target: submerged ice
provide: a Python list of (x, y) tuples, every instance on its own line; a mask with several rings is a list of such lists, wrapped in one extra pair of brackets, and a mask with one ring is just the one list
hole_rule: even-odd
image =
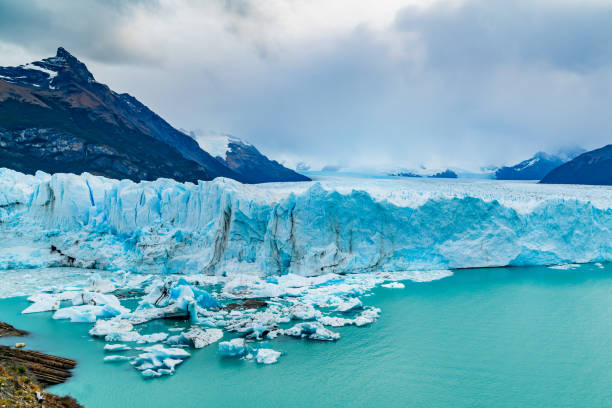
[(262, 276), (276, 276), (290, 273), (305, 276), (333, 273), (352, 273), (514, 265), (541, 265), (606, 261), (612, 260), (612, 190), (598, 187), (541, 185), (521, 183), (475, 182), (360, 181), (357, 192), (349, 182), (296, 183), (246, 186), (227, 178), (193, 184), (162, 179), (152, 182), (117, 181), (91, 175), (47, 174), (26, 175), (0, 168), (0, 237), (3, 249), (0, 253), (0, 269), (58, 266), (75, 266), (135, 272), (200, 273), (215, 275), (252, 274)]

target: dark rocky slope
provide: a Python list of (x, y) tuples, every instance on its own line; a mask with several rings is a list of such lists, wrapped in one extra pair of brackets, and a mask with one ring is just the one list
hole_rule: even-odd
[(220, 175), (243, 181), (242, 177), (201, 149), (193, 139), (174, 128), (132, 96), (113, 92), (109, 87), (96, 81), (85, 65), (61, 47), (56, 56), (19, 67), (0, 67), (0, 165), (27, 173), (36, 171), (81, 173), (85, 171), (114, 178), (127, 178), (137, 181), (167, 177), (182, 181), (209, 180)]
[(541, 183), (552, 184), (575, 184), (598, 185), (612, 185), (612, 143), (601, 148), (587, 152), (556, 168), (546, 175), (541, 181)]

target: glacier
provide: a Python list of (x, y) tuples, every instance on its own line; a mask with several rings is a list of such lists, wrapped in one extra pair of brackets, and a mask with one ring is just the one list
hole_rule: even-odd
[[(548, 265), (556, 269), (582, 268), (582, 263), (611, 261), (612, 191), (609, 187), (563, 186), (483, 180), (369, 179), (328, 178), (310, 183), (287, 183), (248, 185), (221, 178), (196, 184), (165, 180), (137, 183), (85, 174), (26, 175), (0, 168), (0, 298), (26, 295), (31, 303), (22, 313), (46, 313), (51, 318), (90, 325), (89, 335), (105, 343), (102, 361), (113, 363), (127, 361), (147, 379), (174, 374), (184, 360), (204, 347), (212, 347), (220, 358), (229, 357), (264, 365), (275, 363), (285, 353), (269, 346), (279, 337), (322, 343), (340, 341), (342, 331), (375, 324), (382, 313), (368, 297), (376, 287), (405, 289), (403, 281), (426, 282), (451, 277), (453, 268), (517, 265)], [(148, 323), (165, 318), (176, 327)]]
[(114, 180), (88, 174), (45, 174), (26, 175), (7, 169), (0, 169), (0, 269), (74, 267), (126, 272), (200, 274), (226, 276), (246, 274), (268, 277), (290, 274), (313, 276), (330, 273), (388, 272), (516, 265), (546, 265), (611, 261), (612, 257), (612, 189), (607, 187), (561, 186), (497, 181), (381, 180), (354, 180), (332, 179), (309, 183), (279, 183), (248, 185), (222, 178), (196, 184), (180, 183), (166, 179), (136, 183), (126, 180)]

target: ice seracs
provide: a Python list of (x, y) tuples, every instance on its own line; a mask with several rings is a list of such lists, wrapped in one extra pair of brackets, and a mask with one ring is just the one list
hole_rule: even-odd
[[(0, 168), (0, 236), (5, 250), (0, 252), (0, 268), (71, 266), (149, 273), (181, 273), (202, 272), (208, 275), (308, 276), (332, 273), (395, 272), (514, 265), (547, 265), (581, 262), (612, 261), (612, 190), (597, 187), (542, 185), (485, 181), (430, 182), (414, 180), (329, 181), (264, 185), (245, 185), (223, 178), (197, 184), (179, 183), (166, 179), (137, 183), (107, 179), (90, 175), (46, 174), (27, 175)], [(283, 289), (288, 294), (299, 294), (295, 288), (262, 284), (255, 292), (261, 297), (277, 296), (270, 290)]]

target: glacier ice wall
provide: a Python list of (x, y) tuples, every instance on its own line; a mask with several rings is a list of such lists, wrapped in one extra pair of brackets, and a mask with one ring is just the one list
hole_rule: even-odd
[(247, 273), (265, 276), (292, 273), (310, 276), (331, 272), (348, 273), (516, 265), (538, 265), (612, 260), (612, 189), (493, 182), (469, 183), (430, 181), (415, 182), (353, 181), (245, 186), (232, 180), (222, 179), (194, 184), (161, 179), (154, 182), (117, 181), (91, 175), (47, 174), (26, 175), (0, 168), (0, 269), (32, 267), (71, 266), (153, 272), (225, 274)]

